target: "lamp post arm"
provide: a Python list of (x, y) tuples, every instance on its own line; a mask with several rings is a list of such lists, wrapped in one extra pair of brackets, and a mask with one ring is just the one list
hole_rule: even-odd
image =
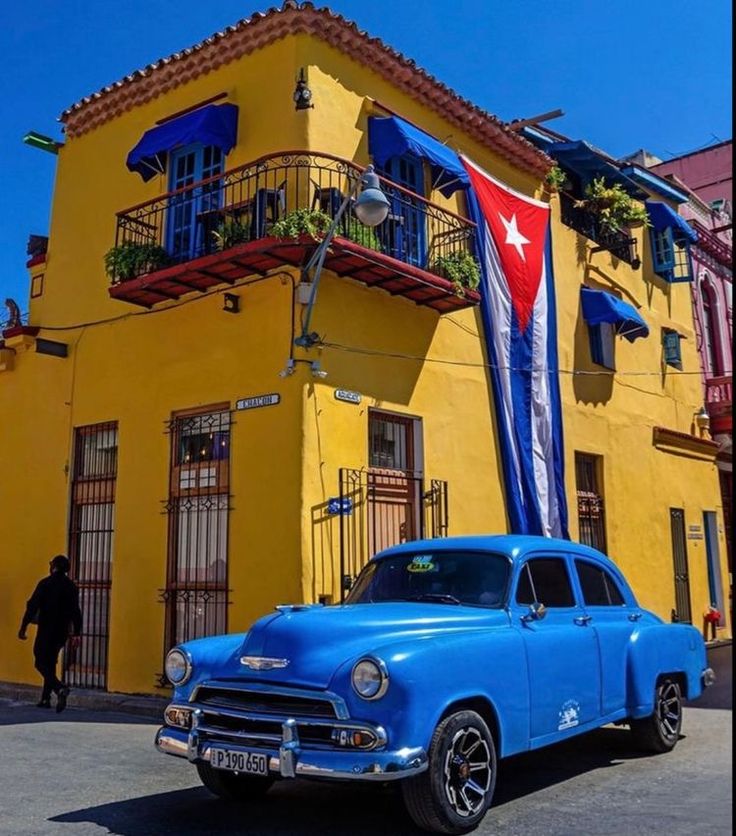
[(308, 332), (312, 311), (316, 297), (318, 285), (328, 248), (336, 233), (341, 220), (363, 180), (360, 176), (355, 182), (339, 207), (325, 236), (301, 271), (301, 281), (308, 280), (310, 271), (314, 268), (314, 275), (311, 282), (311, 290), (300, 336), (295, 339), (295, 344), (302, 347), (309, 348), (316, 342), (316, 338)]

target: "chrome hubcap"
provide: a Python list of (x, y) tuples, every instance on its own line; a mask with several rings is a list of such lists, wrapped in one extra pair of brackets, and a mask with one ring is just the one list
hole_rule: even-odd
[(460, 730), (454, 735), (447, 752), (444, 765), (445, 791), (448, 800), (454, 811), (459, 815), (465, 817), (473, 815), (482, 809), (491, 784), (492, 776), (491, 757), (489, 747), (478, 730), (471, 725)]
[(681, 721), (681, 707), (679, 690), (674, 683), (669, 682), (661, 688), (658, 695), (657, 710), (657, 714), (660, 725), (664, 733), (670, 737), (675, 737), (678, 735)]

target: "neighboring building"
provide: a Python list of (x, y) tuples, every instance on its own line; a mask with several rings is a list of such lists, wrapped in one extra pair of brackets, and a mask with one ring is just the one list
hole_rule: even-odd
[(732, 466), (733, 409), (732, 392), (733, 325), (732, 226), (733, 187), (732, 182), (732, 141), (730, 140), (663, 162), (647, 152), (640, 152), (633, 158), (647, 166), (651, 172), (668, 179), (687, 191), (688, 199), (679, 209), (697, 233), (697, 240), (690, 250), (693, 268), (692, 297), (697, 342), (703, 376), (704, 402), (710, 418), (710, 435), (719, 444), (718, 464), (723, 504), (730, 579), (732, 575), (732, 511), (733, 507)]
[[(682, 370), (698, 368), (688, 287), (657, 277), (643, 232), (610, 235), (543, 185), (552, 160), (518, 133), (463, 99), (406, 59), (332, 12), (287, 2), (104, 88), (64, 112), (48, 248), (32, 257), (29, 321), (4, 330), (0, 356), (3, 437), (0, 523), (5, 551), (0, 577), (2, 630), (12, 636), (30, 590), (50, 555), (67, 549), (84, 596), (85, 633), (79, 654), (65, 658), (72, 683), (128, 692), (155, 691), (166, 647), (188, 638), (245, 628), (276, 603), (339, 601), (343, 584), (383, 545), (420, 536), (507, 531), (508, 523), (478, 293), (456, 288), (440, 274), (444, 258), (476, 250), (464, 192), (447, 180), (439, 137), (520, 193), (550, 200), (570, 536), (599, 546), (621, 565), (645, 607), (699, 625), (712, 596), (709, 580), (726, 572), (724, 537), (702, 523), (706, 514), (722, 520), (715, 460), (717, 446), (690, 427), (702, 400), (698, 378), (662, 364), (664, 333), (682, 334)], [(317, 346), (296, 346), (312, 286), (300, 282), (300, 267), (317, 246), (311, 236), (279, 237), (273, 233), (297, 220), (291, 211), (320, 209), (333, 218), (362, 170), (378, 154), (369, 130), (376, 117), (417, 132), (419, 147), (399, 149), (380, 165), (391, 214), (377, 230), (365, 230), (349, 211), (327, 257), (310, 328), (324, 337)], [(34, 681), (29, 649), (17, 642), (0, 659), (0, 680)], [(583, 307), (594, 290), (615, 317), (597, 325)]]

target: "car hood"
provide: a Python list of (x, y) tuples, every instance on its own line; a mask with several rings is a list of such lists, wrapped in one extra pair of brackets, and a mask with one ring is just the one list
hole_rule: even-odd
[(322, 688), (327, 687), (338, 667), (386, 644), (424, 639), (439, 634), (445, 635), (452, 632), (482, 630), (508, 624), (508, 615), (503, 611), (451, 605), (402, 602), (324, 607), (284, 607), (279, 612), (263, 617), (248, 631), (239, 656), (264, 657), (284, 666), (261, 671), (253, 670), (237, 661), (242, 676), (259, 681)]

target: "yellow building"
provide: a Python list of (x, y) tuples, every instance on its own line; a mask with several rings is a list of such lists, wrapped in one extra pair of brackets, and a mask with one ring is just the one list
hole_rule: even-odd
[[(12, 641), (30, 591), (53, 553), (69, 552), (82, 593), (86, 632), (80, 650), (64, 662), (72, 684), (133, 693), (156, 693), (166, 647), (185, 638), (241, 629), (278, 603), (340, 600), (343, 575), (354, 575), (374, 550), (401, 539), (508, 530), (478, 294), (440, 277), (441, 256), (472, 250), (473, 230), (461, 190), (444, 197), (426, 160), (409, 157), (390, 160), (382, 167), (392, 208), (385, 225), (370, 231), (347, 215), (328, 253), (309, 327), (322, 338), (315, 346), (297, 346), (311, 289), (298, 269), (317, 246), (300, 228), (295, 210), (318, 210), (332, 218), (370, 159), (368, 119), (396, 116), (449, 143), (513, 189), (551, 202), (567, 488), (571, 536), (598, 543), (622, 566), (643, 604), (668, 620), (673, 612), (699, 626), (726, 569), (714, 444), (694, 424), (701, 400), (688, 284), (670, 284), (655, 275), (646, 231), (634, 232), (641, 262), (616, 256), (563, 221), (559, 196), (544, 185), (552, 160), (534, 145), (338, 15), (289, 1), (104, 88), (65, 111), (47, 250), (31, 258), (29, 321), (5, 328), (0, 355), (0, 407), (3, 413), (0, 530), (5, 548), (0, 577), (1, 680), (36, 682), (27, 645)], [(590, 334), (580, 308), (581, 285), (614, 293), (636, 306), (652, 330), (648, 340), (615, 340), (615, 373), (592, 360)], [(681, 372), (663, 363), (661, 332), (681, 334)], [(312, 98), (294, 103), (295, 80)], [(726, 619), (717, 635), (731, 635)]]

